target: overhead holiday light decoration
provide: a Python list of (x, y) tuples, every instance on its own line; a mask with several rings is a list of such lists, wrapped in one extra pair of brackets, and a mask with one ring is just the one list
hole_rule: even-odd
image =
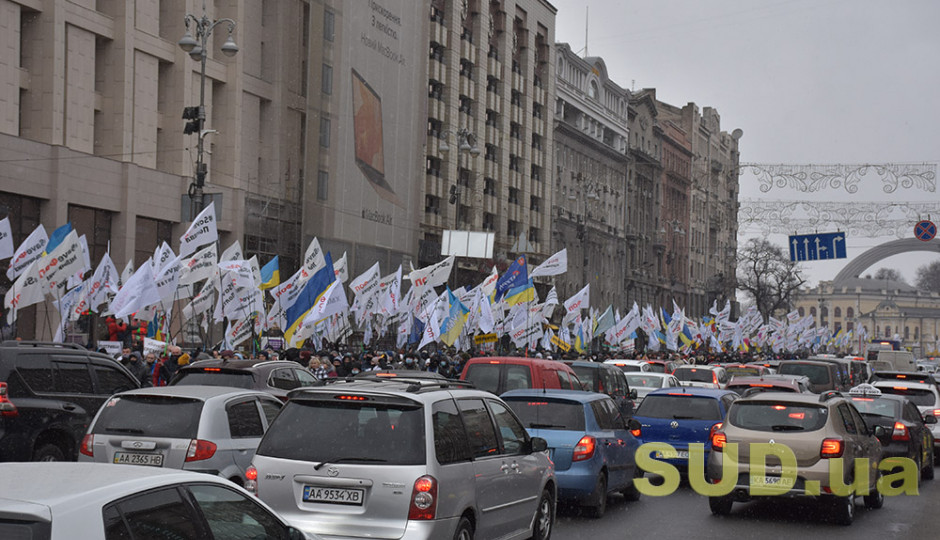
[(741, 171), (748, 171), (757, 177), (760, 191), (767, 193), (772, 189), (787, 189), (810, 193), (831, 189), (835, 190), (842, 189), (851, 194), (858, 193), (860, 184), (871, 179), (880, 179), (884, 193), (893, 193), (899, 189), (916, 189), (928, 192), (936, 192), (936, 164), (932, 163), (844, 164), (771, 164), (745, 163), (738, 166)]
[(931, 214), (940, 215), (940, 206), (936, 203), (912, 202), (849, 202), (765, 200), (743, 199), (738, 212), (739, 232), (750, 231), (759, 231), (764, 234), (800, 234), (817, 230), (834, 230), (844, 231), (854, 236), (873, 238), (888, 236), (904, 237), (910, 234), (912, 223), (927, 218)]

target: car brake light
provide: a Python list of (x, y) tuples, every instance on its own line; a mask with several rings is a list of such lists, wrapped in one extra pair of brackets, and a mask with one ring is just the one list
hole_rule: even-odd
[(711, 427), (709, 436), (713, 450), (720, 452), (723, 451), (723, 448), (727, 441), (726, 435), (718, 431), (723, 427), (723, 423), (716, 423)]
[(94, 434), (87, 434), (83, 437), (80, 448), (80, 453), (90, 457), (94, 457), (93, 446), (94, 438)]
[(686, 393), (667, 393), (667, 395), (672, 396), (685, 396), (689, 397), (693, 395), (692, 394)]
[(204, 372), (221, 372), (221, 368), (204, 368)]
[(906, 379), (907, 377), (908, 376), (901, 374), (899, 374), (895, 376), (897, 377), (895, 378), (900, 379)]
[(185, 462), (200, 461), (211, 458), (215, 453), (217, 448), (216, 444), (209, 441), (196, 439), (192, 439), (186, 454)]
[(748, 386), (753, 387), (758, 387), (769, 388), (773, 388), (773, 385), (771, 384), (761, 384), (753, 383)]
[(594, 454), (596, 447), (596, 439), (592, 436), (586, 435), (581, 438), (575, 447), (573, 452), (572, 461), (580, 461), (590, 459)]
[(792, 419), (802, 420), (806, 417), (804, 412), (799, 412), (797, 413), (790, 413), (789, 412), (788, 417)]
[(772, 408), (775, 410), (782, 411), (786, 409), (786, 406), (780, 405), (774, 405)]
[(410, 520), (431, 520), (435, 519), (436, 513), (437, 492), (438, 488), (436, 479), (432, 476), (426, 475), (417, 479), (414, 483), (408, 518)]
[(16, 407), (8, 397), (8, 387), (6, 382), (0, 382), (0, 416), (7, 417), (11, 417), (18, 416), (18, 411)]
[(908, 430), (906, 426), (901, 422), (895, 422), (892, 437), (892, 441), (910, 441), (910, 435)]
[(905, 391), (909, 389), (906, 387), (894, 386), (896, 387), (893, 387), (894, 390), (903, 391)]
[(714, 371), (713, 374), (713, 384), (717, 385), (719, 384), (718, 382), (717, 375)]
[(527, 402), (527, 406), (545, 406), (549, 404), (546, 402)]
[(638, 429), (634, 429), (630, 430), (631, 434), (636, 438), (638, 438), (642, 435), (642, 431), (641, 428), (636, 428)]
[(354, 401), (365, 401), (369, 398), (363, 396), (347, 395), (338, 395), (334, 398), (339, 400)]
[(838, 458), (842, 456), (844, 451), (844, 442), (840, 439), (827, 438), (822, 441), (820, 453), (820, 458)]
[(853, 396), (852, 400), (855, 401), (859, 401), (872, 402), (875, 400), (872, 398), (854, 398)]
[(250, 492), (257, 497), (258, 492), (258, 488), (257, 483), (258, 472), (256, 468), (252, 465), (247, 468), (245, 472), (245, 476), (246, 480), (244, 488)]

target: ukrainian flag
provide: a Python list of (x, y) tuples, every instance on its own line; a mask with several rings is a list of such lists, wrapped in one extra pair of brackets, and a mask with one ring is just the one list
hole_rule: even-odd
[(467, 321), (469, 313), (469, 309), (461, 303), (448, 287), (447, 292), (450, 306), (448, 318), (442, 326), (441, 333), (441, 341), (447, 345), (452, 346), (462, 331)]
[(47, 244), (45, 248), (45, 254), (51, 253), (55, 248), (59, 246), (65, 238), (72, 230), (71, 222), (67, 222), (66, 224), (59, 227), (52, 232), (49, 236)]
[(276, 286), (280, 284), (279, 265), (279, 260), (277, 255), (274, 258), (261, 268), (261, 276), (262, 284), (259, 286), (262, 291)]
[(520, 303), (533, 301), (535, 298), (535, 290), (533, 282), (530, 278), (526, 283), (522, 285), (509, 290), (505, 295), (504, 300), (510, 307)]
[(286, 343), (291, 343), (294, 334), (298, 329), (309, 311), (314, 307), (319, 299), (336, 279), (330, 252), (325, 255), (325, 266), (318, 271), (307, 281), (294, 304), (286, 310), (287, 329), (284, 333)]

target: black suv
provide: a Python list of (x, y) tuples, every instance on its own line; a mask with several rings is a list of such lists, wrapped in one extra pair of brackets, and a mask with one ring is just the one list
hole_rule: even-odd
[(568, 364), (577, 375), (586, 390), (606, 394), (613, 398), (622, 414), (627, 417), (632, 416), (635, 406), (635, 401), (637, 397), (637, 392), (630, 389), (628, 381), (623, 371), (615, 365), (588, 361), (575, 361)]
[(89, 351), (75, 344), (17, 341), (5, 341), (0, 346), (0, 461), (59, 461), (76, 459), (80, 442), (88, 425), (102, 404), (113, 394), (139, 387), (139, 382), (128, 370), (107, 355)]
[(262, 360), (258, 359), (240, 360), (205, 359), (180, 368), (168, 385), (195, 385), (224, 386), (265, 391), (286, 402), (289, 390), (303, 387), (318, 386), (322, 384), (310, 371), (293, 361), (281, 360)]

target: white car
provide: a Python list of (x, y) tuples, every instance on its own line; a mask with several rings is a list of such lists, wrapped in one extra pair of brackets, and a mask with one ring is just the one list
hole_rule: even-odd
[(637, 393), (636, 405), (638, 406), (644, 397), (652, 391), (662, 388), (681, 387), (681, 383), (674, 375), (662, 373), (644, 372), (636, 373), (624, 373), (627, 379), (631, 390), (635, 389)]
[(117, 467), (105, 464), (61, 462), (0, 463), (0, 538), (39, 538), (51, 540), (110, 540), (134, 538), (170, 538), (184, 540), (233, 540), (247, 538), (262, 540), (298, 540), (319, 538), (304, 533), (290, 526), (266, 505), (241, 488), (222, 478), (193, 472), (138, 466)]
[(725, 389), (730, 379), (728, 372), (723, 367), (714, 365), (684, 365), (678, 367), (673, 374), (681, 383), (683, 386), (703, 388)]
[(625, 372), (651, 372), (652, 369), (649, 363), (645, 361), (632, 359), (611, 359), (604, 362), (606, 364), (612, 364), (618, 367)]

